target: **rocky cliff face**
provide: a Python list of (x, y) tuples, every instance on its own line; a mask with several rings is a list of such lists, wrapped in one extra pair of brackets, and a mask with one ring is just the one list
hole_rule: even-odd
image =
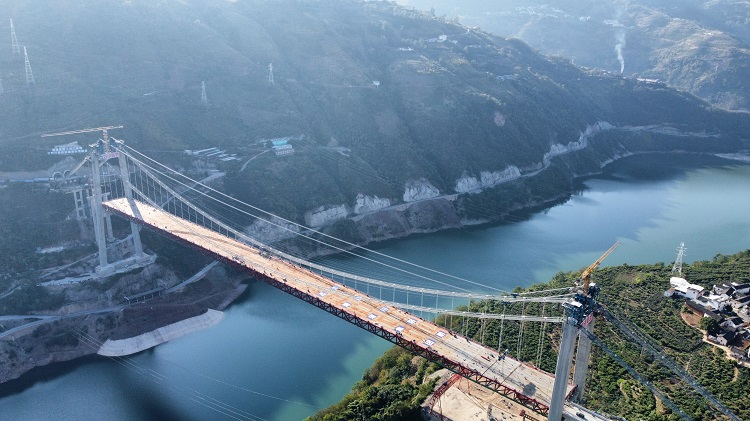
[(397, 206), (369, 214), (356, 219), (355, 223), (359, 241), (365, 244), (390, 239), (403, 237), (409, 234), (434, 232), (442, 229), (462, 227), (462, 222), (452, 201), (446, 198), (435, 198), (424, 200), (414, 203)]
[(318, 228), (322, 226), (327, 225), (337, 220), (345, 218), (348, 214), (347, 206), (343, 204), (339, 205), (327, 206), (322, 206), (305, 213), (304, 217), (306, 225), (312, 228)]
[(455, 191), (459, 193), (465, 193), (481, 191), (483, 189), (494, 187), (498, 184), (512, 180), (522, 176), (518, 166), (512, 165), (501, 171), (481, 171), (479, 178), (465, 174), (460, 179), (456, 180)]
[(440, 194), (439, 190), (434, 186), (425, 178), (421, 178), (419, 179), (407, 181), (403, 195), (403, 201), (408, 203), (432, 198), (439, 196)]
[[(558, 143), (552, 145), (542, 161), (530, 166), (523, 173), (517, 166), (510, 166), (501, 171), (482, 171), (479, 178), (465, 174), (456, 181), (455, 190), (458, 194), (442, 194), (426, 179), (414, 180), (407, 184), (403, 202), (349, 218), (357, 233), (350, 240), (362, 244), (407, 236), (414, 233), (423, 233), (487, 222), (491, 220), (471, 218), (463, 209), (463, 199), (491, 191), (490, 197), (514, 196), (509, 203), (506, 198), (497, 210), (499, 217), (511, 211), (560, 200), (568, 195), (575, 177), (592, 175), (611, 162), (641, 152), (660, 152), (659, 144), (644, 144), (639, 140), (642, 133), (658, 136), (677, 142), (681, 139), (690, 140), (681, 144), (689, 150), (693, 148), (700, 150), (705, 139), (719, 139), (719, 134), (712, 133), (684, 131), (668, 125), (632, 126), (616, 126), (607, 122), (601, 121), (587, 126), (580, 133), (577, 140), (566, 144)], [(495, 207), (494, 203), (484, 202), (483, 206)], [(554, 175), (554, 171), (564, 173), (565, 177)]]
[(258, 219), (245, 229), (245, 233), (259, 241), (264, 243), (291, 238), (295, 236), (300, 231), (299, 227), (280, 218), (270, 218), (269, 221)]
[(384, 198), (380, 198), (377, 196), (369, 196), (362, 194), (358, 194), (355, 200), (355, 204), (353, 209), (353, 213), (358, 215), (363, 214), (374, 212), (380, 209), (385, 208), (391, 205), (391, 200)]
[(549, 165), (550, 161), (553, 157), (572, 152), (584, 149), (588, 146), (589, 138), (602, 131), (615, 128), (611, 123), (600, 121), (592, 125), (587, 125), (585, 130), (580, 134), (577, 141), (570, 142), (566, 144), (556, 143), (551, 145), (549, 151), (544, 154), (543, 159), (543, 163), (545, 166)]

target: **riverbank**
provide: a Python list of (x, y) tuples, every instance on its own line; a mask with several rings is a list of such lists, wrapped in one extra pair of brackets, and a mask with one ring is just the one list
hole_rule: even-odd
[[(334, 254), (361, 246), (366, 246), (392, 240), (407, 238), (414, 235), (428, 234), (451, 229), (493, 225), (513, 219), (518, 212), (528, 212), (545, 209), (566, 201), (579, 190), (583, 181), (600, 176), (605, 173), (607, 167), (628, 158), (636, 156), (688, 156), (712, 158), (742, 164), (750, 163), (750, 155), (743, 153), (699, 152), (690, 150), (626, 149), (621, 144), (617, 147), (599, 145), (589, 139), (595, 136), (604, 136), (613, 134), (597, 131), (586, 136), (580, 147), (563, 148), (547, 158), (541, 168), (521, 173), (518, 177), (502, 181), (489, 188), (478, 189), (470, 192), (443, 194), (406, 203), (401, 203), (338, 220), (331, 225), (319, 228), (321, 232), (345, 240), (334, 247), (328, 247), (315, 243), (299, 241), (286, 230), (276, 236), (271, 231), (263, 233), (268, 241), (278, 248), (292, 251), (296, 254), (311, 258)], [(697, 136), (701, 139), (716, 137), (707, 135), (665, 133), (654, 130), (655, 136)], [(615, 133), (634, 134), (639, 130), (611, 128)], [(304, 231), (300, 234), (315, 236), (316, 231)], [(605, 139), (604, 145), (614, 142), (610, 139)], [(597, 150), (594, 145), (607, 151)]]
[(157, 329), (135, 336), (122, 339), (109, 339), (103, 343), (96, 353), (103, 356), (124, 356), (133, 354), (153, 347), (188, 334), (212, 327), (219, 323), (223, 318), (223, 312), (211, 309), (206, 309), (206, 311), (202, 314), (184, 319), (174, 323), (168, 324)]
[(104, 343), (109, 343), (102, 355), (113, 354), (123, 355), (144, 350), (163, 342), (216, 324), (221, 321), (221, 311), (239, 297), (246, 289), (247, 285), (241, 283), (242, 277), (228, 273), (223, 269), (211, 271), (202, 279), (179, 290), (130, 305), (113, 302), (111, 291), (130, 286), (148, 285), (159, 280), (179, 282), (179, 280), (163, 268), (147, 268), (118, 278), (110, 288), (110, 294), (101, 294), (97, 299), (90, 293), (82, 293), (93, 286), (108, 282), (106, 278), (73, 287), (76, 295), (89, 297), (84, 303), (66, 305), (64, 313), (22, 326), (0, 341), (0, 384), (15, 379), (32, 369), (97, 353)]
[[(391, 345), (363, 330), (260, 282), (249, 282), (247, 293), (224, 311), (225, 319), (213, 328), (189, 335), (127, 358), (143, 372), (156, 371), (169, 380), (169, 387), (104, 358), (88, 358), (38, 369), (16, 382), (2, 385), (7, 393), (0, 397), (4, 417), (34, 421), (44, 421), (54, 412), (62, 419), (135, 419), (153, 421), (168, 418), (193, 419), (221, 419), (221, 414), (194, 401), (207, 395), (257, 417), (279, 421), (304, 419), (319, 409), (340, 401), (378, 356)], [(511, 223), (446, 231), (378, 244), (377, 251), (439, 271), (506, 290), (552, 279), (558, 271), (586, 267), (617, 239), (623, 244), (604, 263), (610, 265), (673, 261), (680, 240), (688, 246), (687, 260), (710, 259), (718, 253), (728, 254), (750, 247), (747, 215), (750, 210), (750, 167), (687, 155), (669, 156), (640, 156), (618, 161), (606, 169), (603, 177), (590, 179), (565, 203), (540, 212), (518, 213)], [(363, 259), (342, 255), (326, 259), (323, 264), (358, 273), (382, 272), (383, 268)], [(461, 287), (477, 289), (456, 279), (442, 279)], [(244, 390), (222, 383), (207, 381), (205, 375), (240, 387)], [(604, 367), (601, 371), (618, 373), (617, 367)], [(255, 394), (250, 391), (278, 397), (285, 401)], [(403, 271), (393, 278), (405, 282)], [(173, 389), (176, 384), (191, 388)]]

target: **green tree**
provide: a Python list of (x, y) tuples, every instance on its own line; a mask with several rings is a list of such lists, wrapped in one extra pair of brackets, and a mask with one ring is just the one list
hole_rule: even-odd
[(700, 322), (700, 328), (705, 331), (710, 335), (716, 334), (719, 329), (719, 323), (715, 319), (708, 317), (703, 317)]

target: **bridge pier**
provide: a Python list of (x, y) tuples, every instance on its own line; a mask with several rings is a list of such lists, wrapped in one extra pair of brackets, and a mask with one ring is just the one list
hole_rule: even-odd
[(555, 377), (551, 398), (551, 402), (548, 417), (548, 421), (561, 421), (566, 397), (566, 391), (571, 367), (574, 345), (578, 330), (576, 318), (568, 317), (563, 324), (562, 337), (556, 366)]
[(589, 323), (581, 328), (578, 335), (578, 341), (573, 378), (573, 382), (576, 388), (572, 400), (579, 402), (583, 399), (584, 389), (590, 360), (592, 341), (583, 331), (584, 329), (590, 332), (593, 332), (596, 318), (592, 317)]

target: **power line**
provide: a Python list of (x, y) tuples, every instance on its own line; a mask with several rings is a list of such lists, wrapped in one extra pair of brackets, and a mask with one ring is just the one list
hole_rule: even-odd
[[(242, 206), (245, 206), (272, 218), (274, 220), (267, 220), (248, 212), (217, 198), (214, 198), (196, 189), (191, 186), (179, 181), (160, 171), (161, 174), (178, 183), (220, 204), (247, 215), (263, 220), (268, 223), (293, 233), (297, 236), (304, 236), (312, 240), (346, 253), (368, 260), (381, 265), (385, 265), (401, 271), (409, 273), (420, 278), (430, 280), (444, 284), (440, 281), (398, 268), (352, 252), (341, 247), (335, 246), (331, 244), (290, 229), (273, 221), (278, 220), (304, 230), (341, 243), (347, 246), (367, 252), (388, 259), (456, 280), (497, 291), (503, 291), (497, 288), (436, 270), (401, 259), (346, 241), (307, 227), (295, 222), (281, 217), (252, 205), (248, 204), (205, 185), (201, 185), (204, 188)], [(164, 168), (168, 171), (188, 180), (192, 183), (199, 183), (182, 174), (176, 172), (162, 164), (128, 146), (124, 146), (129, 150)]]
[[(265, 419), (236, 407), (224, 401), (217, 399), (186, 385), (180, 385), (173, 379), (153, 369), (144, 367), (135, 362), (133, 359), (125, 356), (107, 357), (111, 360), (137, 374), (143, 380), (147, 380), (165, 387), (169, 390), (178, 394), (194, 402), (211, 410), (236, 420), (261, 421), (266, 421)], [(79, 339), (86, 344), (97, 350), (101, 347), (102, 342), (85, 332), (81, 331), (77, 335)]]

